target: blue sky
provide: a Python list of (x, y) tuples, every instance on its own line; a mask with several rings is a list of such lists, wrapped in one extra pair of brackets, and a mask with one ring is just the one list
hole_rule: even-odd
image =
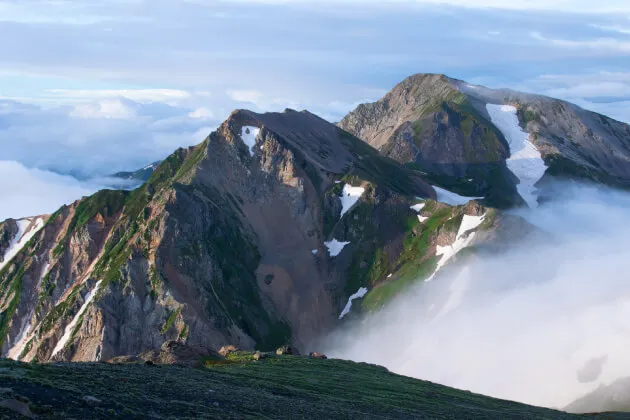
[(408, 75), (420, 72), (436, 72), (492, 87), (508, 87), (560, 97), (624, 121), (630, 121), (630, 2), (617, 0), (599, 2), (576, 0), (422, 0), (372, 1), (245, 0), (235, 1), (200, 0), (0, 0), (0, 162), (16, 162), (27, 170), (36, 169), (84, 178), (98, 177), (123, 169), (132, 169), (164, 156), (177, 147), (198, 143), (236, 107), (257, 110), (308, 109), (334, 122), (360, 102), (375, 100)]

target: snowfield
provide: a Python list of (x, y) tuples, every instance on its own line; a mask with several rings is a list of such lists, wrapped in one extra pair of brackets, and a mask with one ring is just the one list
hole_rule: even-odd
[(345, 184), (340, 198), (342, 206), (342, 209), (340, 219), (358, 202), (360, 198), (365, 192), (365, 188), (359, 187), (352, 187), (351, 185)]
[(353, 300), (362, 298), (368, 293), (368, 289), (366, 288), (360, 288), (356, 293), (350, 296), (346, 305), (339, 317), (339, 319), (342, 319), (350, 312), (352, 305)]
[(102, 281), (98, 281), (94, 287), (86, 296), (85, 300), (83, 304), (73, 319), (68, 325), (65, 329), (64, 333), (62, 337), (58, 342), (53, 351), (51, 357), (54, 357), (57, 353), (63, 349), (70, 339), (75, 328), (81, 317), (87, 309), (89, 305), (94, 298)]
[(453, 206), (463, 205), (467, 204), (470, 200), (479, 200), (485, 197), (467, 197), (459, 195), (455, 193), (436, 186), (433, 187), (437, 194), (437, 201)]
[(241, 137), (243, 141), (250, 150), (250, 155), (253, 156), (254, 154), (254, 148), (256, 144), (256, 139), (260, 131), (260, 129), (256, 127), (250, 126), (243, 126), (242, 128)]
[(517, 115), (517, 110), (514, 106), (506, 105), (499, 105), (487, 104), (486, 106), (492, 122), (502, 132), (509, 144), (511, 156), (507, 159), (507, 165), (511, 172), (518, 178), (520, 182), (517, 186), (517, 191), (526, 202), (531, 209), (539, 206), (537, 201), (538, 195), (535, 185), (542, 177), (546, 171), (546, 167), (540, 153), (530, 140), (530, 136), (520, 127)]
[(446, 265), (447, 262), (463, 249), (470, 245), (475, 235), (475, 232), (471, 232), (466, 237), (465, 233), (473, 229), (476, 229), (484, 220), (485, 216), (472, 216), (464, 215), (462, 222), (457, 233), (456, 240), (452, 245), (446, 246), (437, 246), (437, 250), (436, 255), (441, 257), (434, 272), (426, 281), (431, 281), (442, 267)]
[(346, 245), (350, 244), (350, 242), (341, 242), (335, 239), (331, 240), (333, 241), (326, 242), (324, 243), (327, 248), (328, 248), (330, 256), (333, 257), (338, 256)]
[(44, 218), (28, 218), (26, 219), (17, 220), (18, 232), (13, 240), (12, 240), (10, 245), (4, 256), (4, 261), (0, 263), (0, 271), (9, 263), (32, 238), (37, 232), (43, 228), (44, 224)]

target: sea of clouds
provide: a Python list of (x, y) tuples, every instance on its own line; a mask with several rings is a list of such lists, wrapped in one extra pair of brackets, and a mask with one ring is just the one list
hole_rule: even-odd
[(630, 376), (630, 359), (627, 351), (630, 340), (630, 284), (630, 227), (626, 222), (630, 214), (630, 194), (593, 187), (563, 184), (558, 186), (558, 200), (534, 210), (522, 211), (520, 215), (536, 226), (551, 233), (552, 239), (536, 242), (515, 240), (516, 246), (500, 255), (485, 255), (462, 267), (452, 268), (432, 282), (419, 285), (405, 293), (379, 312), (348, 324), (324, 340), (321, 345), (329, 356), (382, 365), (397, 373), (501, 398), (547, 407), (562, 408), (584, 395), (619, 378)]

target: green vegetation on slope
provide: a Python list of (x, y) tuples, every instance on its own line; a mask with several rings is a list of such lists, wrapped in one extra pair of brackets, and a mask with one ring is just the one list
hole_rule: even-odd
[[(51, 365), (26, 364), (5, 360), (0, 361), (0, 400), (25, 402), (33, 414), (43, 419), (56, 418), (232, 418), (314, 419), (318, 418), (375, 419), (427, 418), (436, 419), (486, 419), (490, 418), (513, 419), (569, 419), (581, 417), (560, 412), (487, 397), (393, 374), (381, 367), (338, 360), (321, 360), (296, 356), (282, 356), (253, 361), (248, 357), (242, 357), (199, 369), (169, 366), (90, 364), (57, 364)], [(15, 412), (0, 407), (0, 416), (7, 418), (16, 417)], [(629, 418), (623, 415), (607, 414), (605, 418)]]
[[(360, 303), (363, 310), (372, 311), (382, 307), (397, 295), (412, 285), (429, 277), (435, 270), (439, 258), (428, 253), (431, 239), (441, 229), (453, 229), (457, 230), (461, 221), (461, 217), (452, 217), (458, 208), (445, 207), (436, 210), (424, 224), (420, 223), (416, 215), (410, 216), (409, 221), (411, 226), (403, 242), (403, 250), (396, 264), (397, 270), (393, 273), (392, 280), (388, 280), (372, 289), (368, 293)], [(429, 209), (437, 204), (429, 199), (424, 208)]]

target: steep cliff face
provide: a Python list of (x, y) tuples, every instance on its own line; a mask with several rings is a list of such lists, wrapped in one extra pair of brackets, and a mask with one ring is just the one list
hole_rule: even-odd
[(606, 117), (587, 111), (569, 103), (537, 95), (525, 94), (509, 90), (495, 90), (469, 84), (442, 75), (420, 74), (407, 78), (376, 103), (360, 105), (340, 122), (339, 126), (379, 149), (381, 153), (422, 172), (432, 183), (468, 196), (484, 196), (486, 203), (494, 206), (505, 207), (526, 203), (532, 207), (546, 194), (540, 190), (551, 177), (579, 178), (625, 188), (630, 187), (630, 126)]
[[(414, 173), (385, 158), (353, 136), (307, 112), (262, 115), (238, 110), (199, 146), (176, 152), (160, 164), (147, 183), (135, 191), (103, 191), (63, 208), (50, 217), (0, 273), (2, 354), (23, 360), (106, 360), (116, 356), (158, 349), (168, 339), (215, 349), (231, 343), (244, 348), (270, 348), (291, 341), (300, 347), (335, 324), (348, 295), (347, 275), (353, 250), (373, 237), (347, 234), (346, 221), (362, 210), (361, 223), (392, 227), (388, 235), (401, 241), (407, 229), (403, 219), (389, 209), (407, 210), (414, 197), (436, 198), (433, 189)], [(341, 249), (334, 248), (339, 241), (352, 242)], [(8, 222), (4, 231), (15, 230)]]

